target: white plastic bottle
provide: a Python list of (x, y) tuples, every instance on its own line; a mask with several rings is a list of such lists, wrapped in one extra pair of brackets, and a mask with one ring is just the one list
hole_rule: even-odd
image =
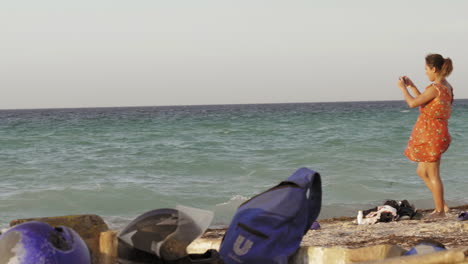
[(357, 220), (357, 224), (359, 225), (363, 224), (363, 211), (361, 210), (358, 211)]

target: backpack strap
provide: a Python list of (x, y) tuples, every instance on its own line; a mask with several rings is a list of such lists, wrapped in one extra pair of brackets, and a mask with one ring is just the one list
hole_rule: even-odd
[(306, 189), (306, 196), (308, 200), (308, 214), (307, 225), (304, 233), (306, 233), (312, 224), (318, 217), (321, 209), (322, 197), (321, 178), (320, 174), (310, 169), (306, 168), (300, 168), (286, 180), (289, 182), (292, 182), (296, 184), (301, 188)]
[(299, 169), (289, 177), (288, 177), (287, 181), (292, 182), (296, 184), (300, 187), (303, 188), (308, 188), (311, 183), (314, 176), (318, 173), (310, 169), (304, 167)]

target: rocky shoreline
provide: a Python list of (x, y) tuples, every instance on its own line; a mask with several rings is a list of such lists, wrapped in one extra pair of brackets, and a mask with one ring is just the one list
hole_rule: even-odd
[[(464, 206), (452, 207), (445, 218), (439, 219), (405, 220), (384, 223), (378, 223), (371, 225), (356, 225), (354, 217), (340, 217), (325, 219), (319, 221), (321, 228), (317, 230), (310, 230), (303, 238), (301, 246), (329, 247), (358, 248), (384, 244), (398, 245), (400, 247), (407, 250), (414, 246), (422, 239), (433, 239), (445, 245), (448, 249), (468, 246), (468, 221), (459, 221), (456, 219), (459, 213), (464, 211), (468, 211), (468, 205), (462, 205)], [(209, 229), (202, 238), (211, 239), (221, 239), (227, 229)], [(424, 216), (430, 213), (432, 209), (418, 211)]]
[[(295, 264), (318, 263), (359, 263), (369, 261), (378, 261), (374, 263), (387, 263), (387, 259), (393, 263), (468, 263), (468, 221), (457, 221), (458, 213), (468, 210), (468, 205), (452, 207), (446, 217), (441, 219), (425, 219), (423, 218), (433, 210), (421, 210), (417, 211), (424, 217), (420, 220), (405, 220), (367, 225), (356, 225), (354, 217), (339, 217), (319, 220), (320, 228), (316, 230), (309, 230), (302, 240), (300, 249), (294, 255), (291, 262)], [(117, 255), (117, 235), (119, 231), (110, 229), (100, 216), (94, 215), (74, 215), (42, 218), (18, 219), (10, 222), (10, 227), (29, 221), (38, 221), (45, 222), (53, 226), (66, 226), (72, 228), (80, 234), (90, 250), (93, 264), (115, 264)], [(226, 228), (220, 229), (208, 229), (201, 238), (196, 239), (186, 250), (190, 253), (203, 253), (208, 249), (219, 249)], [(423, 239), (431, 239), (441, 243), (449, 250), (442, 252), (436, 252), (433, 256), (405, 257), (401, 261), (399, 258), (405, 251), (415, 246)]]

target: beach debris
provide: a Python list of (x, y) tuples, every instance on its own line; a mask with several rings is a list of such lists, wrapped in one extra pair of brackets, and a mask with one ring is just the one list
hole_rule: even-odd
[(374, 224), (380, 222), (388, 222), (402, 220), (406, 220), (413, 219), (416, 215), (416, 211), (414, 206), (410, 204), (407, 200), (398, 201), (392, 200), (387, 200), (384, 205), (375, 207), (364, 211), (359, 210), (356, 219), (356, 223), (360, 225), (365, 224)]

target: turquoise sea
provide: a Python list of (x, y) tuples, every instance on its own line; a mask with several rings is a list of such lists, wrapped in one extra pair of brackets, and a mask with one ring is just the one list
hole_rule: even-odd
[[(355, 215), (357, 209), (366, 209), (380, 204), (387, 199), (401, 200), (407, 199), (419, 208), (432, 208), (432, 199), (430, 193), (415, 173), (416, 164), (411, 162), (402, 154), (419, 110), (409, 109), (403, 101), (378, 102), (306, 103), (290, 104), (229, 105), (74, 109), (0, 110), (0, 228), (6, 228), (11, 219), (91, 213), (101, 215), (112, 228), (120, 228), (145, 211), (179, 204), (214, 211), (215, 218), (211, 226), (223, 226), (228, 224), (237, 206), (247, 199), (279, 183), (300, 167), (308, 167), (321, 173), (323, 188), (323, 205), (320, 218)], [(468, 203), (468, 123), (466, 119), (468, 100), (455, 100), (449, 131), (453, 138), (452, 145), (443, 157), (441, 168), (448, 204), (452, 206)]]

